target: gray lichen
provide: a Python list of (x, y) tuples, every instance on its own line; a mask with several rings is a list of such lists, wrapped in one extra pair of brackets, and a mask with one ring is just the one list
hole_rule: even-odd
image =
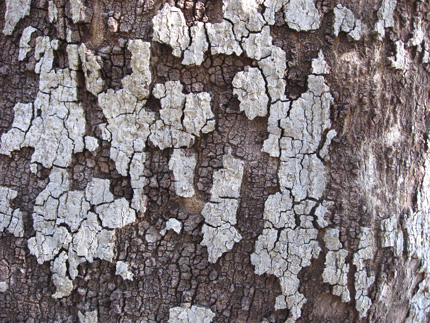
[(376, 24), (375, 26), (375, 30), (378, 35), (378, 37), (381, 41), (385, 36), (385, 28), (390, 28), (394, 27), (394, 11), (397, 4), (397, 0), (383, 0), (380, 9), (379, 9), (377, 14), (379, 19)]
[(12, 205), (12, 201), (18, 196), (18, 192), (12, 189), (5, 187), (0, 187), (0, 232), (3, 232), (5, 229), (12, 234), (17, 237), (23, 237), (24, 235), (23, 216), (22, 212), (18, 209), (13, 210)]
[(355, 16), (353, 12), (339, 3), (334, 9), (335, 20), (334, 23), (334, 36), (338, 36), (340, 31), (347, 33), (350, 37), (357, 41), (361, 38), (362, 34), (362, 24), (360, 20), (355, 18)]
[(11, 35), (19, 21), (26, 16), (30, 14), (31, 0), (5, 0), (6, 5), (5, 22), (3, 32), (6, 35)]
[(177, 195), (188, 198), (192, 197), (195, 193), (194, 188), (194, 174), (197, 161), (195, 154), (190, 154), (188, 157), (183, 149), (175, 149), (174, 150), (169, 162), (169, 168), (172, 170), (175, 182), (175, 190)]
[(235, 229), (236, 219), (236, 215), (239, 204), (240, 191), (244, 169), (244, 162), (239, 159), (235, 158), (230, 154), (226, 154), (223, 159), (223, 168), (215, 172), (213, 176), (213, 185), (211, 191), (211, 195), (210, 202), (206, 203), (201, 214), (206, 219), (202, 229), (203, 238), (201, 245), (206, 246), (208, 251), (208, 257), (209, 261), (215, 263), (220, 256), (224, 253), (232, 248), (235, 242), (239, 242), (242, 238), (239, 232)]
[[(288, 308), (291, 312), (290, 320), (294, 321), (301, 316), (301, 309), (306, 301), (305, 296), (298, 291), (300, 283), (298, 274), (302, 268), (310, 265), (312, 258), (316, 258), (321, 250), (317, 239), (318, 229), (314, 227), (311, 211), (322, 197), (325, 187), (325, 168), (323, 163), (317, 155), (318, 147), (323, 139), (322, 134), (330, 128), (329, 110), (333, 100), (331, 95), (322, 75), (309, 75), (308, 80), (308, 91), (292, 102), (277, 102), (271, 106), (268, 128), (269, 138), (264, 142), (263, 151), (267, 152), (274, 157), (280, 157), (281, 162), (278, 173), (280, 192), (270, 196), (266, 201), (263, 216), (265, 223), (265, 228), (255, 244), (255, 250), (251, 257), (251, 261), (255, 268), (255, 272), (261, 275), (265, 273), (273, 274), (280, 279), (282, 294), (277, 297), (275, 309)], [(313, 69), (317, 72), (325, 72), (329, 70), (321, 55), (313, 61)], [(325, 213), (320, 204), (316, 210), (320, 210), (316, 220), (319, 225), (326, 226), (324, 218)]]
[[(113, 261), (115, 235), (113, 229), (122, 227), (135, 221), (135, 212), (124, 198), (114, 200), (113, 196), (109, 191), (109, 180), (95, 178), (89, 183), (84, 191), (71, 191), (67, 172), (63, 169), (53, 167), (48, 185), (37, 197), (33, 215), (33, 225), (36, 235), (28, 240), (28, 244), (31, 254), (35, 255), (40, 264), (46, 261), (51, 261), (51, 270), (53, 274), (53, 281), (58, 290), (52, 297), (59, 298), (67, 296), (73, 291), (73, 280), (77, 274), (77, 266), (81, 263), (87, 261), (92, 262), (96, 258)], [(91, 207), (96, 213), (90, 212)]]
[(197, 305), (192, 305), (189, 303), (185, 303), (180, 306), (171, 308), (169, 311), (169, 318), (168, 323), (187, 323), (191, 322), (200, 323), (211, 323), (215, 315), (210, 309)]

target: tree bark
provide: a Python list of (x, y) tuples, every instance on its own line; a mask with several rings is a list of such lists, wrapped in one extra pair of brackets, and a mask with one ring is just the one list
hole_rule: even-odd
[(428, 137), (430, 38), (428, 33), (430, 8), (426, 1), (386, 0), (334, 1), (324, 0), (216, 0), (212, 1), (96, 0), (7, 0), (0, 3), (0, 93), (0, 321), (5, 322), (423, 322), (430, 320), (429, 274), (430, 270), (430, 166)]

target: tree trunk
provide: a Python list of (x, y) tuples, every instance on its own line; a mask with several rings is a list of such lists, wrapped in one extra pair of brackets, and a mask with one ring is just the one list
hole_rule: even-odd
[(333, 1), (323, 0), (216, 0), (212, 1), (96, 0), (7, 0), (0, 3), (0, 74), (0, 233), (0, 320), (6, 322), (429, 322), (430, 224), (430, 166), (428, 136), (430, 39), (428, 35), (430, 7), (425, 1), (387, 0)]

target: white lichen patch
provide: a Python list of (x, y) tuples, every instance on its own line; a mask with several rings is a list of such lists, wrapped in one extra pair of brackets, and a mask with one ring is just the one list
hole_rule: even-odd
[(421, 18), (417, 17), (414, 21), (414, 29), (412, 35), (407, 44), (407, 48), (412, 46), (416, 47), (418, 52), (422, 52), (422, 46), (421, 46), (425, 38), (425, 32), (423, 31)]
[[(422, 272), (424, 276), (413, 296), (410, 302), (410, 308), (408, 317), (405, 321), (409, 323), (416, 322), (423, 322), (427, 320), (430, 309), (430, 294), (429, 290), (430, 282), (430, 223), (428, 220), (430, 212), (430, 192), (428, 188), (430, 185), (430, 162), (427, 158), (424, 165), (425, 173), (417, 198), (418, 211), (413, 213), (412, 208), (404, 217), (402, 225), (406, 232), (405, 236), (406, 244), (406, 251), (409, 260), (419, 259), (421, 262), (420, 272)], [(396, 227), (394, 224), (392, 227)]]
[(68, 69), (53, 69), (54, 50), (58, 48), (58, 41), (52, 41), (47, 37), (38, 37), (36, 41), (35, 56), (37, 63), (35, 67), (35, 73), (40, 74), (39, 91), (33, 104), (17, 104), (14, 109), (18, 120), (12, 126), (12, 130), (2, 135), (0, 153), (8, 155), (13, 151), (26, 147), (34, 147), (34, 152), (31, 159), (31, 172), (37, 172), (37, 162), (47, 169), (53, 166), (68, 167), (74, 153), (82, 152), (84, 148), (83, 136), (85, 131), (85, 119), (83, 107), (77, 102), (78, 76), (76, 71)]
[(184, 50), (187, 49), (190, 43), (189, 30), (182, 12), (179, 8), (173, 7), (166, 3), (164, 6), (153, 19), (153, 31), (154, 33), (153, 40), (171, 46), (173, 50), (172, 53), (174, 56), (181, 57)]
[(169, 81), (164, 84), (156, 84), (153, 91), (154, 96), (159, 99), (161, 104), (160, 115), (160, 119), (151, 125), (149, 138), (154, 145), (162, 149), (174, 147), (174, 148), (189, 147), (194, 143), (195, 136), (199, 136), (201, 132), (207, 133), (213, 131), (215, 127), (215, 123), (214, 116), (210, 108), (211, 98), (209, 94), (204, 92), (196, 94), (192, 93), (186, 95), (182, 93), (184, 88), (179, 81)]
[(206, 32), (204, 23), (200, 22), (196, 22), (198, 23), (190, 28), (191, 36), (191, 44), (184, 52), (184, 57), (182, 63), (184, 65), (201, 65), (204, 58), (204, 54), (208, 49), (209, 44), (207, 40)]
[(223, 14), (225, 19), (229, 21), (233, 24), (233, 31), (237, 40), (242, 41), (244, 37), (248, 37), (249, 32), (260, 32), (265, 24), (265, 22), (262, 16), (258, 11), (258, 7), (261, 1), (257, 0), (223, 0)]
[(239, 57), (243, 51), (241, 47), (239, 42), (237, 41), (233, 32), (233, 27), (231, 23), (225, 20), (220, 23), (214, 23), (216, 24), (207, 23), (206, 26), (207, 31), (212, 55), (222, 54), (231, 55), (234, 53)]
[(398, 221), (397, 217), (393, 216), (388, 218), (381, 221), (381, 238), (380, 236), (381, 247), (386, 248), (394, 248), (394, 253), (396, 257), (402, 257), (403, 253), (404, 243), (403, 231), (398, 228)]
[(284, 15), (285, 21), (289, 27), (298, 31), (304, 31), (315, 30), (319, 28), (322, 16), (318, 9), (317, 9), (315, 5), (314, 0), (290, 0), (285, 4), (284, 9)]
[(18, 196), (18, 192), (12, 189), (5, 187), (0, 187), (0, 232), (3, 232), (5, 229), (12, 234), (17, 237), (24, 237), (24, 229), (22, 216), (22, 212), (18, 209), (13, 209), (11, 205), (13, 200)]
[(78, 23), (88, 23), (91, 21), (92, 15), (92, 10), (89, 8), (85, 6), (85, 2), (82, 0), (71, 0), (67, 2), (70, 4), (70, 9), (72, 16), (73, 23), (77, 24)]
[(26, 16), (30, 14), (31, 0), (6, 0), (6, 11), (4, 19), (4, 26), (3, 31), (4, 35), (11, 35), (19, 21)]
[(354, 254), (353, 261), (353, 265), (356, 266), (355, 281), (355, 289), (356, 293), (355, 297), (356, 303), (356, 308), (359, 313), (360, 318), (365, 318), (372, 304), (372, 300), (370, 297), (368, 290), (371, 285), (375, 282), (375, 276), (368, 272), (366, 264), (369, 261), (373, 259), (376, 252), (376, 244), (374, 232), (371, 228), (363, 227), (360, 238), (359, 247), (358, 245), (359, 250)]
[(48, 15), (49, 21), (50, 23), (54, 23), (58, 21), (58, 9), (56, 5), (54, 0), (49, 0), (48, 7)]
[[(263, 150), (274, 157), (280, 157), (281, 163), (278, 172), (279, 183), (281, 191), (270, 196), (266, 201), (263, 214), (264, 222), (264, 228), (255, 245), (255, 250), (251, 257), (251, 262), (255, 268), (255, 272), (261, 275), (266, 273), (275, 275), (280, 279), (282, 294), (277, 297), (275, 309), (289, 308), (291, 314), (290, 320), (295, 322), (301, 315), (301, 309), (307, 299), (299, 291), (300, 282), (298, 276), (300, 271), (311, 264), (312, 258), (316, 258), (321, 251), (317, 239), (319, 230), (313, 226), (314, 219), (320, 228), (327, 226), (327, 221), (323, 218), (327, 212), (328, 202), (315, 202), (322, 198), (325, 187), (325, 166), (317, 155), (319, 145), (324, 139), (322, 134), (332, 126), (329, 118), (330, 106), (334, 102), (322, 75), (309, 75), (308, 80), (308, 91), (302, 94), (300, 98), (291, 102), (285, 100), (277, 102), (271, 105), (268, 123), (269, 138), (264, 142)], [(313, 70), (322, 74), (330, 70), (321, 53), (318, 58), (313, 60)], [(346, 256), (338, 250), (338, 255), (332, 254), (343, 270), (348, 271), (346, 267), (340, 265)], [(346, 299), (347, 293), (340, 287), (335, 291)], [(346, 274), (343, 278), (335, 283), (343, 287)], [(314, 216), (309, 215), (315, 206), (317, 211)]]
[(312, 62), (312, 74), (317, 75), (326, 75), (330, 73), (330, 67), (325, 60), (324, 54), (321, 49), (318, 54), (318, 58), (313, 59)]
[[(120, 228), (135, 221), (135, 212), (124, 198), (114, 200), (113, 196), (109, 191), (109, 180), (95, 178), (89, 183), (84, 191), (70, 191), (70, 185), (67, 170), (54, 167), (51, 172), (48, 185), (37, 197), (33, 215), (33, 225), (36, 235), (28, 240), (28, 244), (31, 254), (35, 255), (40, 264), (46, 261), (51, 261), (51, 270), (54, 284), (57, 290), (53, 297), (58, 298), (69, 296), (73, 289), (73, 280), (77, 275), (77, 266), (84, 261), (92, 262), (96, 258), (112, 262), (114, 255), (115, 232), (111, 229)], [(90, 212), (93, 207), (97, 213)]]
[(127, 48), (132, 53), (131, 60), (131, 64), (132, 74), (124, 77), (122, 80), (122, 84), (125, 90), (136, 97), (139, 100), (144, 100), (149, 96), (150, 92), (149, 86), (152, 80), (152, 76), (150, 67), (151, 47), (149, 42), (144, 42), (138, 39), (136, 40), (129, 40)]
[(134, 279), (134, 275), (129, 269), (129, 264), (125, 262), (121, 261), (117, 261), (116, 266), (116, 270), (115, 274), (118, 275), (120, 275), (124, 280), (128, 280), (133, 281)]
[(20, 39), (19, 48), (19, 55), (18, 60), (20, 61), (24, 60), (27, 56), (31, 49), (31, 47), (29, 43), (32, 35), (37, 29), (30, 26), (29, 26), (24, 29), (24, 30)]
[(378, 35), (378, 37), (381, 41), (385, 36), (385, 28), (390, 28), (394, 27), (394, 12), (397, 2), (397, 0), (383, 0), (380, 9), (379, 9), (377, 14), (378, 18), (378, 20), (375, 26), (375, 30)]
[(186, 100), (184, 114), (183, 125), (186, 131), (198, 137), (200, 136), (200, 132), (207, 133), (212, 132), (215, 128), (215, 117), (211, 109), (211, 98), (210, 94), (205, 92), (195, 94), (191, 93), (186, 96)]
[(165, 227), (165, 228), (160, 231), (160, 235), (163, 236), (169, 231), (172, 230), (178, 234), (180, 234), (180, 233), (182, 229), (182, 222), (179, 221), (179, 220), (172, 218), (171, 218), (166, 222)]
[(191, 305), (191, 303), (185, 303), (180, 306), (171, 308), (169, 311), (169, 318), (168, 323), (187, 323), (191, 322), (200, 323), (210, 323), (216, 315), (209, 309), (201, 306), (195, 305)]
[(406, 50), (405, 51), (404, 43), (400, 40), (395, 42), (396, 50), (395, 56), (389, 58), (390, 63), (393, 68), (400, 70), (406, 70), (408, 65), (408, 54)]
[(346, 33), (352, 38), (357, 41), (361, 38), (362, 34), (362, 25), (361, 20), (357, 19), (354, 14), (351, 10), (339, 4), (334, 8), (334, 14), (335, 18), (334, 23), (334, 36), (338, 36), (341, 31)]
[(286, 52), (279, 47), (272, 46), (270, 50), (270, 54), (269, 56), (258, 61), (258, 65), (261, 71), (264, 76), (267, 83), (268, 94), (272, 103), (274, 103), (279, 100), (285, 100), (285, 89), (286, 83), (284, 79), (284, 76), (286, 68)]
[(91, 93), (96, 96), (103, 90), (103, 81), (101, 77), (101, 66), (98, 57), (93, 54), (92, 51), (87, 48), (85, 44), (81, 44), (79, 48), (79, 56), (82, 63), (82, 69), (84, 73), (85, 79), (86, 89)]
[(91, 152), (92, 152), (96, 151), (99, 146), (98, 141), (98, 139), (94, 137), (90, 136), (85, 136), (84, 140), (85, 144), (85, 149), (86, 149)]
[(251, 120), (255, 119), (255, 117), (263, 117), (267, 115), (267, 107), (269, 102), (269, 98), (266, 93), (266, 83), (259, 69), (257, 68), (250, 68), (242, 72), (238, 72), (235, 76), (232, 83), (233, 87), (233, 94), (237, 95), (240, 102), (240, 111), (245, 111), (245, 115)]
[(182, 149), (174, 149), (173, 153), (169, 161), (169, 169), (173, 172), (175, 187), (176, 195), (188, 198), (192, 197), (195, 193), (194, 188), (194, 176), (195, 168), (197, 163), (197, 159), (195, 154), (188, 154)]
[(324, 236), (325, 247), (329, 250), (326, 255), (325, 267), (322, 275), (323, 281), (333, 286), (332, 291), (334, 295), (340, 296), (343, 302), (350, 302), (350, 293), (347, 285), (348, 283), (349, 264), (346, 263), (346, 258), (348, 255), (348, 250), (342, 249), (342, 245), (339, 239), (339, 229), (328, 229)]
[(282, 0), (264, 0), (265, 12), (264, 10), (263, 17), (264, 19), (268, 25), (274, 25), (275, 23), (275, 14), (280, 11), (283, 7), (286, 1)]
[(206, 246), (208, 251), (208, 258), (210, 262), (215, 263), (220, 256), (227, 251), (232, 249), (235, 243), (240, 241), (242, 237), (234, 226), (236, 223), (236, 215), (239, 204), (240, 191), (241, 187), (244, 169), (244, 162), (234, 157), (229, 153), (223, 157), (223, 168), (215, 172), (213, 176), (213, 183), (210, 202), (206, 203), (201, 214), (206, 219), (202, 229), (203, 238), (201, 245)]
[(265, 26), (260, 33), (252, 33), (243, 41), (243, 45), (244, 51), (248, 57), (253, 59), (260, 60), (269, 56), (272, 52), (272, 38), (270, 35), (270, 26)]
[(82, 323), (98, 323), (98, 311), (96, 310), (92, 310), (94, 311), (88, 311), (83, 314), (80, 310), (78, 313), (79, 322)]

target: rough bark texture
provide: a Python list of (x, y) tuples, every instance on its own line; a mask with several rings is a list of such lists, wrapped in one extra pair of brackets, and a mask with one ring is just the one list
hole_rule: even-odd
[(430, 7), (425, 1), (389, 0), (331, 1), (223, 0), (206, 1), (110, 0), (7, 0), (0, 3), (0, 174), (0, 321), (6, 322), (279, 322), (422, 322), (430, 320), (430, 250), (430, 193), (429, 120)]

